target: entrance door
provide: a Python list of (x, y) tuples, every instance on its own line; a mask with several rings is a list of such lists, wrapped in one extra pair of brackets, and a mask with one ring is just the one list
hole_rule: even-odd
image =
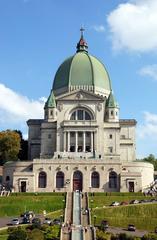
[(80, 190), (78, 191), (82, 191), (82, 173), (79, 171), (75, 171), (73, 175), (73, 191)]
[(21, 181), (21, 192), (26, 192), (26, 181)]
[(134, 192), (134, 182), (129, 182), (129, 192)]

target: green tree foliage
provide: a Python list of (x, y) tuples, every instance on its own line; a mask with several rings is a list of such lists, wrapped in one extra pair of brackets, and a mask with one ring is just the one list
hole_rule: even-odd
[(0, 165), (3, 165), (5, 162), (10, 161), (14, 161), (18, 159), (18, 155), (20, 148), (20, 135), (15, 131), (8, 130), (0, 132)]
[(19, 159), (22, 160), (27, 160), (28, 158), (28, 140), (23, 139), (23, 136), (21, 131), (17, 130), (14, 132), (17, 132), (20, 136), (20, 150), (18, 156)]
[(142, 237), (142, 240), (157, 240), (157, 234), (151, 233), (149, 233), (147, 234)]
[[(52, 226), (54, 227), (47, 226), (45, 227), (44, 232), (45, 240), (53, 240), (51, 239), (55, 240), (59, 240), (60, 238), (60, 226), (56, 225)], [(43, 231), (43, 228), (42, 229)]]
[(153, 154), (150, 154), (149, 156), (143, 159), (142, 160), (147, 162), (153, 164), (154, 166), (155, 171), (157, 171), (157, 160)]
[(44, 236), (43, 232), (39, 229), (36, 228), (34, 229), (29, 233), (28, 234), (28, 239), (31, 240), (44, 240)]
[(127, 233), (120, 233), (119, 236), (119, 238), (117, 239), (122, 240), (134, 240), (134, 237), (126, 234)]
[(99, 240), (110, 240), (111, 238), (111, 234), (109, 233), (105, 233), (104, 231), (98, 230), (96, 232), (96, 239)]
[(8, 237), (7, 240), (27, 240), (28, 238), (27, 239), (27, 234), (25, 230), (23, 230), (20, 228), (16, 228), (12, 231), (11, 232)]
[(35, 229), (40, 229), (41, 227), (41, 222), (40, 218), (34, 218), (34, 222), (32, 224), (32, 228)]

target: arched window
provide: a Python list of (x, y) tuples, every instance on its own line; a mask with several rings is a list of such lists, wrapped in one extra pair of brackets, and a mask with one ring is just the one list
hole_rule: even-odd
[(109, 174), (109, 188), (117, 188), (117, 173), (113, 171), (112, 170)]
[(75, 110), (72, 114), (70, 118), (70, 120), (87, 120), (88, 121), (93, 119), (93, 118), (92, 114), (87, 111), (83, 109), (79, 109)]
[(56, 177), (56, 188), (63, 188), (64, 186), (64, 173), (62, 171), (58, 171), (60, 172), (57, 172)]
[(38, 187), (41, 188), (46, 188), (47, 182), (47, 177), (45, 172), (40, 172), (39, 174), (38, 183)]
[(6, 176), (6, 182), (10, 181), (10, 176)]
[(100, 183), (99, 178), (99, 173), (95, 171), (93, 173), (92, 171), (91, 180), (91, 187), (94, 188), (99, 188), (99, 181)]

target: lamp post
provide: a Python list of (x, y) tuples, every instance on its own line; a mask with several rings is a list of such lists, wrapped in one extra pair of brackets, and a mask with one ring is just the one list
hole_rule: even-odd
[(65, 199), (62, 200), (63, 204), (62, 210), (63, 214), (61, 215), (63, 215), (62, 219), (64, 222), (64, 213), (65, 203)]
[(60, 220), (62, 224), (63, 221), (63, 215), (60, 215)]
[(93, 205), (93, 199), (90, 200), (91, 204), (91, 211), (92, 213)]
[(96, 220), (97, 216), (95, 214), (94, 216), (94, 227), (96, 224)]

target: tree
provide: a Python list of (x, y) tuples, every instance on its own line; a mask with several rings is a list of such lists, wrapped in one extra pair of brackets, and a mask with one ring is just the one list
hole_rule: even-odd
[(153, 154), (150, 154), (149, 156), (143, 159), (142, 160), (150, 163), (154, 165), (154, 169), (156, 172), (157, 168), (157, 160)]
[(157, 240), (157, 235), (153, 233), (149, 233), (145, 235), (140, 239), (145, 240)]
[(34, 229), (30, 232), (28, 234), (28, 239), (31, 240), (44, 240), (44, 236), (43, 232), (39, 229), (36, 228)]
[(19, 228), (16, 228), (15, 230), (10, 233), (7, 239), (8, 240), (27, 240), (28, 238), (27, 239), (27, 235), (26, 231)]
[(14, 161), (18, 159), (18, 155), (20, 148), (20, 135), (15, 131), (8, 130), (0, 132), (0, 165), (3, 165), (5, 162), (10, 161)]
[(21, 131), (19, 130), (15, 130), (15, 132), (17, 132), (20, 136), (20, 150), (18, 154), (18, 158), (21, 160), (27, 160), (28, 158), (28, 141), (24, 139)]

